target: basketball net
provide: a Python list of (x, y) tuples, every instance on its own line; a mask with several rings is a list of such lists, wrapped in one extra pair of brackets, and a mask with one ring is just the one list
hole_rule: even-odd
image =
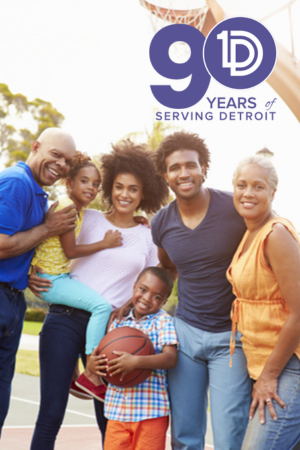
[[(206, 0), (186, 0), (179, 2), (176, 0), (152, 0), (151, 2), (146, 0), (139, 0), (141, 5), (147, 10), (151, 21), (152, 27), (155, 33), (164, 27), (173, 24), (186, 24), (195, 27), (201, 31), (204, 24), (208, 8)], [(170, 57), (175, 63), (182, 63), (188, 60), (190, 56), (190, 47), (184, 42), (178, 41), (171, 46), (169, 51)], [(184, 7), (184, 9), (178, 7)]]

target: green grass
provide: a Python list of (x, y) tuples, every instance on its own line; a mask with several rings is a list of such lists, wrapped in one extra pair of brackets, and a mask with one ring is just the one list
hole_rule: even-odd
[[(33, 376), (40, 376), (39, 365), (39, 358), (38, 351), (35, 351), (19, 349), (17, 353), (16, 362), (16, 373), (25, 374)], [(34, 335), (38, 336), (43, 324), (42, 322), (24, 321), (23, 332), (25, 334)], [(80, 360), (79, 368), (80, 366), (80, 372), (84, 371), (83, 370), (83, 366)]]
[(24, 323), (23, 329), (23, 333), (25, 334), (34, 335), (38, 335), (42, 327), (43, 323), (42, 322), (38, 322), (26, 321)]
[(16, 373), (26, 374), (29, 375), (34, 376), (38, 376), (40, 375), (39, 366), (39, 360), (38, 353), (37, 351), (25, 350), (19, 349), (17, 354), (16, 363)]
[[(16, 373), (23, 374), (40, 377), (39, 362), (39, 356), (38, 351), (25, 350), (19, 349), (17, 353), (16, 362)], [(79, 360), (79, 370), (81, 374), (84, 370), (84, 368), (81, 360)]]
[[(39, 367), (39, 360), (38, 351), (35, 351), (19, 349), (17, 353), (16, 362), (16, 373), (26, 374), (33, 376), (40, 376)], [(23, 332), (24, 334), (35, 335), (37, 336), (39, 333), (43, 324), (42, 322), (24, 321)]]

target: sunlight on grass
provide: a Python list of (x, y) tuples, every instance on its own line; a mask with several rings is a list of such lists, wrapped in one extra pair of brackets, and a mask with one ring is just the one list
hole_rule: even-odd
[(37, 351), (25, 350), (19, 349), (17, 354), (16, 363), (16, 373), (25, 374), (33, 376), (38, 376), (40, 375), (39, 366), (39, 358), (38, 353)]
[(25, 334), (34, 335), (38, 335), (42, 327), (43, 323), (41, 322), (24, 321), (23, 331), (21, 331)]

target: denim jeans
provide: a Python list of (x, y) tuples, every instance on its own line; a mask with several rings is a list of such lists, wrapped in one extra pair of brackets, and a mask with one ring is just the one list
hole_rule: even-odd
[(210, 392), (210, 406), (215, 450), (240, 450), (247, 426), (251, 399), (252, 383), (248, 375), (245, 356), (242, 349), (239, 332), (236, 337), (236, 345), (231, 368), (229, 350), (230, 332), (215, 333), (207, 332), (189, 325), (179, 318), (175, 318), (175, 325), (179, 342), (179, 351), (177, 367), (168, 371), (169, 390), (171, 405), (171, 416), (172, 446), (173, 450), (203, 450), (206, 430), (206, 419), (208, 399), (207, 395), (208, 387)]
[[(54, 450), (55, 440), (63, 420), (67, 404), (71, 381), (79, 354), (84, 355), (86, 330), (90, 314), (84, 311), (60, 305), (51, 305), (43, 326), (40, 336), (40, 371), (41, 393), (40, 407), (35, 429), (31, 445), (31, 450)], [(97, 421), (100, 429), (104, 436), (106, 425), (106, 420), (103, 414), (103, 403), (95, 400), (94, 402)], [(99, 449), (100, 447), (100, 435), (99, 437)]]
[(0, 434), (8, 411), (10, 399), (11, 385), (15, 367), (15, 359), (21, 335), (26, 308), (26, 304), (23, 292), (19, 291), (13, 291), (9, 288), (1, 287), (0, 288)]
[(276, 421), (272, 419), (267, 407), (265, 407), (265, 424), (260, 424), (257, 409), (253, 418), (249, 423), (243, 444), (242, 450), (292, 450), (300, 438), (300, 363), (298, 357), (293, 355), (283, 370), (278, 380), (278, 393), (281, 398), (286, 403), (286, 409), (281, 408), (279, 404), (273, 399), (273, 404), (278, 418)]

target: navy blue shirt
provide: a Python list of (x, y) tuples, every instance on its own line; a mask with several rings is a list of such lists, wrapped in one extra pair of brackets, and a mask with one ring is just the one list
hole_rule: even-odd
[(154, 243), (166, 251), (178, 270), (178, 291), (179, 303), (175, 314), (190, 325), (206, 331), (217, 332), (227, 331), (231, 329), (230, 311), (233, 299), (232, 288), (226, 278), (226, 271), (246, 229), (243, 219), (239, 216), (234, 207), (232, 194), (216, 190), (210, 189), (210, 201), (207, 213), (204, 219), (193, 231), (183, 224), (178, 209), (177, 201), (175, 200), (156, 214), (151, 223), (152, 234)]
[[(20, 231), (26, 231), (42, 223), (44, 215), (47, 209), (47, 202), (48, 196), (45, 192), (36, 182), (33, 177), (31, 170), (27, 164), (20, 162), (15, 166), (6, 169), (0, 173), (0, 233), (9, 235), (11, 236)], [(32, 257), (34, 252), (34, 248), (18, 256), (0, 260), (0, 281), (5, 282), (18, 289), (25, 289), (28, 284), (28, 273)]]

